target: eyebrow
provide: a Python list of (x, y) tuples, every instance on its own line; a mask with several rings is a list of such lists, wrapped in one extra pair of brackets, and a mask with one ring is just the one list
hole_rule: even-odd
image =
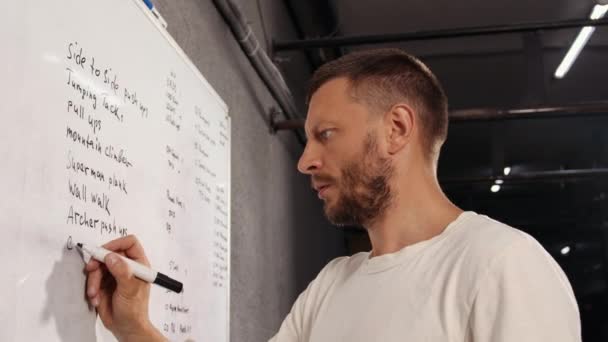
[[(327, 124), (334, 126), (338, 125), (337, 124), (336, 122), (329, 120), (323, 120), (325, 121), (321, 121), (313, 126), (310, 130), (312, 134), (316, 136), (316, 135), (319, 131), (319, 127), (322, 125)], [(307, 140), (309, 137), (308, 131), (305, 130), (307, 129), (304, 129)]]

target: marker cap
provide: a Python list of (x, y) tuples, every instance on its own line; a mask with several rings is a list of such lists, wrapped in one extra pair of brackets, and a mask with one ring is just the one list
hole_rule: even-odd
[(183, 285), (182, 283), (171, 278), (159, 272), (158, 272), (155, 280), (154, 281), (155, 284), (162, 286), (177, 293), (181, 293), (183, 289)]

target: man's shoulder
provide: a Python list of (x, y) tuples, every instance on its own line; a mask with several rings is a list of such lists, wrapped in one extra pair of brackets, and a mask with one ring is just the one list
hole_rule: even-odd
[(337, 275), (351, 274), (357, 270), (357, 269), (369, 255), (369, 252), (361, 252), (348, 256), (342, 256), (335, 258), (328, 263), (322, 270), (319, 275), (334, 277), (339, 276)]
[(522, 255), (546, 264), (546, 253), (541, 245), (536, 240), (526, 233), (509, 225), (485, 216), (471, 213), (447, 240), (428, 253), (429, 265), (439, 265), (440, 269), (444, 271), (447, 276), (453, 276), (459, 279), (458, 285), (463, 294), (462, 298), (466, 299), (467, 305), (471, 303), (477, 290), (489, 273), (496, 274), (510, 272), (511, 267), (530, 268), (520, 262)]
[(523, 248), (527, 250), (542, 250), (542, 246), (532, 237), (528, 234), (507, 224), (498, 221), (484, 215), (475, 214), (471, 214), (453, 237), (450, 247), (446, 253), (452, 254), (446, 257), (458, 259), (470, 268), (475, 268), (481, 272), (492, 264), (493, 261), (508, 254), (513, 251), (521, 250)]
[(476, 214), (470, 216), (462, 230), (462, 238), (465, 245), (473, 252), (489, 255), (499, 253), (511, 245), (523, 242), (532, 238), (526, 233), (505, 223), (496, 220), (484, 215)]
[(337, 257), (324, 266), (315, 278), (309, 285), (306, 291), (305, 301), (310, 302), (320, 302), (330, 290), (332, 288), (346, 279), (355, 273), (359, 265), (361, 264), (367, 253), (358, 253), (352, 256), (345, 256)]
[[(482, 215), (478, 215), (469, 227), (469, 244), (467, 256), (462, 263), (465, 276), (469, 281), (466, 286), (470, 289), (468, 299), (469, 303), (477, 299), (480, 292), (485, 298), (480, 307), (487, 305), (494, 308), (497, 304), (497, 296), (516, 296), (527, 306), (536, 310), (541, 306), (552, 306), (551, 300), (559, 303), (560, 310), (568, 310), (576, 316), (576, 301), (573, 295), (571, 287), (565, 274), (559, 265), (544, 247), (532, 236), (522, 231), (505, 224)], [(551, 314), (550, 310), (544, 313)]]

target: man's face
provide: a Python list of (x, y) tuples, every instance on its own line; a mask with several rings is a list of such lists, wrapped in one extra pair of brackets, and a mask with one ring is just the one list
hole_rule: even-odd
[(311, 98), (305, 129), (308, 137), (308, 142), (298, 164), (300, 172), (311, 175), (312, 185), (324, 203), (325, 214), (332, 223), (339, 225), (363, 225), (368, 224), (384, 212), (392, 197), (389, 182), (393, 169), (389, 159), (382, 157), (379, 147), (379, 128), (382, 122), (381, 118), (372, 116), (365, 105), (354, 100), (349, 93), (348, 81), (342, 77), (325, 83)]

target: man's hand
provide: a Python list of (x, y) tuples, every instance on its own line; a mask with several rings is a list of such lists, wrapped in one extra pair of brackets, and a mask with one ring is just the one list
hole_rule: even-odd
[(131, 235), (108, 242), (103, 247), (114, 252), (105, 257), (105, 265), (93, 259), (86, 265), (85, 270), (87, 274), (87, 286), (86, 293), (90, 303), (95, 307), (103, 323), (115, 336), (120, 341), (166, 341), (160, 332), (154, 328), (149, 320), (148, 308), (150, 284), (135, 277), (127, 264), (118, 255), (122, 255), (142, 264), (150, 266), (142, 246), (134, 236)]

